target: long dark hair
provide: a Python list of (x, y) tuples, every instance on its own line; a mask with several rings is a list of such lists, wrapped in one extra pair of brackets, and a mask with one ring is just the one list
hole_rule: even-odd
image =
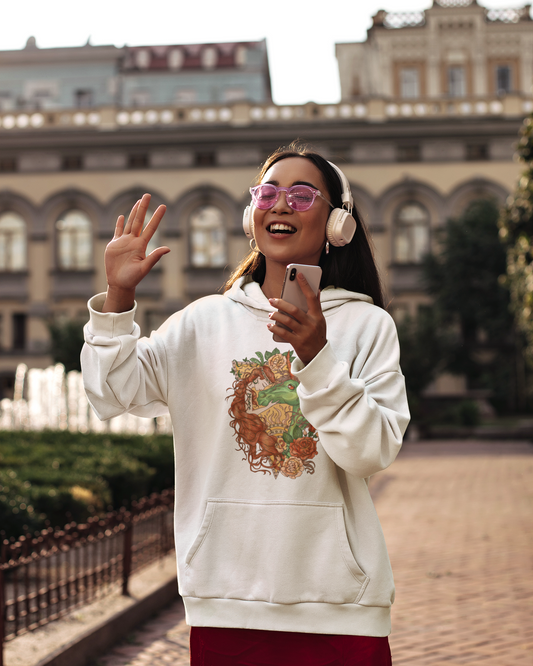
[[(324, 249), (318, 262), (322, 269), (321, 289), (331, 286), (365, 294), (371, 297), (375, 305), (384, 308), (382, 289), (367, 229), (355, 205), (352, 214), (357, 223), (357, 228), (351, 243), (341, 247), (330, 246), (328, 255)], [(276, 163), (289, 157), (302, 157), (312, 162), (320, 171), (324, 179), (331, 203), (337, 208), (342, 208), (342, 185), (338, 174), (325, 158), (301, 144), (295, 142), (287, 147), (280, 147), (267, 158), (255, 182), (260, 183), (267, 171)], [(266, 271), (265, 257), (259, 252), (251, 251), (240, 263), (226, 282), (224, 290), (228, 290), (238, 278), (249, 274), (259, 285), (264, 282)]]

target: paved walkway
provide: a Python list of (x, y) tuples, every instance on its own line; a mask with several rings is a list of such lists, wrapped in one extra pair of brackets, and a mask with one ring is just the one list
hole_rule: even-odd
[[(530, 666), (533, 662), (533, 445), (517, 442), (446, 442), (408, 443), (393, 466), (372, 480), (373, 495), (385, 534), (395, 576), (397, 592), (393, 612), (393, 633), (390, 638), (395, 666), (448, 666), (453, 663), (474, 666)], [(115, 648), (97, 663), (101, 666), (180, 666), (188, 664), (188, 633), (181, 604), (177, 602), (134, 634), (129, 642)]]

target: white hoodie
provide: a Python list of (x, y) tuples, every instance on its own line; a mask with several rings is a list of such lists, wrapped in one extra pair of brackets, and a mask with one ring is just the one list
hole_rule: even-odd
[(150, 338), (140, 339), (133, 311), (119, 314), (100, 313), (106, 295), (95, 296), (89, 303), (91, 318), (85, 329), (86, 343), (82, 353), (83, 372), (88, 398), (101, 420), (129, 411), (138, 415), (155, 417), (169, 410), (174, 428), (176, 481), (175, 529), (179, 587), (190, 625), (353, 635), (386, 636), (390, 631), (390, 607), (394, 597), (394, 583), (382, 532), (368, 489), (368, 478), (392, 463), (398, 453), (409, 417), (395, 325), (389, 315), (364, 295), (327, 287), (320, 297), (327, 324), (328, 345), (305, 367), (287, 343), (275, 343), (266, 325), (271, 307), (258, 284), (242, 278), (225, 294), (202, 298), (169, 318)]

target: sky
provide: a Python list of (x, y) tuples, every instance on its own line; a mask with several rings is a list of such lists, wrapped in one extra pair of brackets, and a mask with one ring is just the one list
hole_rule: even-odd
[[(337, 103), (341, 97), (334, 43), (363, 41), (372, 22), (371, 17), (380, 9), (395, 12), (421, 11), (430, 7), (433, 0), (328, 0), (324, 2), (304, 0), (189, 0), (93, 0), (89, 2), (75, 2), (71, 0), (25, 0), (1, 3), (2, 29), (0, 33), (0, 50), (23, 49), (29, 36), (34, 36), (40, 48), (84, 45), (89, 40), (92, 45), (112, 44), (122, 46), (216, 42), (254, 41), (266, 38), (274, 102), (278, 104)], [(480, 0), (480, 4), (490, 8), (519, 7), (526, 3), (516, 0)]]

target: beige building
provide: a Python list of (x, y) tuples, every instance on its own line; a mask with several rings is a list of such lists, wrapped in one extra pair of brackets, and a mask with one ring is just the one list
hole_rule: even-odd
[[(512, 152), (523, 117), (532, 110), (533, 25), (526, 10), (489, 11), (473, 2), (440, 0), (424, 13), (404, 15), (378, 13), (364, 43), (336, 45), (342, 88), (342, 102), (329, 105), (276, 106), (272, 103), (264, 42), (229, 46), (199, 45), (195, 56), (174, 53), (187, 47), (145, 48), (149, 56), (122, 52), (111, 67), (109, 46), (55, 49), (55, 58), (79, 62), (97, 50), (105, 63), (107, 83), (99, 87), (86, 81), (61, 99), (62, 80), (45, 69), (39, 75), (47, 83), (37, 101), (15, 102), (4, 72), (22, 57), (26, 69), (46, 62), (47, 51), (31, 45), (19, 52), (0, 52), (0, 194), (0, 377), (8, 397), (16, 365), (23, 361), (31, 367), (45, 367), (51, 362), (46, 318), (84, 316), (87, 297), (106, 288), (102, 256), (119, 213), (125, 213), (143, 192), (152, 192), (154, 207), (163, 202), (168, 208), (157, 242), (172, 248), (138, 289), (139, 319), (145, 333), (178, 307), (216, 290), (249, 247), (240, 225), (249, 190), (262, 160), (275, 148), (298, 137), (308, 141), (343, 168), (372, 234), (391, 309), (396, 315), (428, 301), (420, 282), (420, 261), (448, 216), (459, 214), (474, 197), (492, 196), (502, 203), (515, 186), (520, 171)], [(218, 66), (228, 88), (206, 100), (203, 95), (209, 88), (193, 80), (215, 76)], [(168, 84), (149, 87), (151, 77), (167, 76)], [(238, 79), (248, 64), (252, 75)], [(115, 95), (98, 97), (97, 88)], [(177, 75), (189, 77), (182, 86)], [(37, 84), (25, 89), (39, 91)]]

